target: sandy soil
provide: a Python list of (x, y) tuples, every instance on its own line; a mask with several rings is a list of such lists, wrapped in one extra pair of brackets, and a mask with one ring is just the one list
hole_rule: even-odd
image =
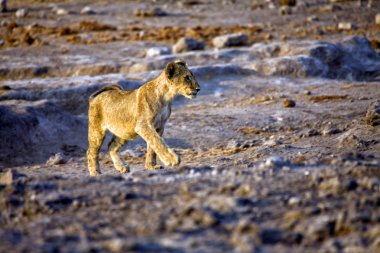
[[(282, 7), (262, 1), (8, 1), (9, 12), (0, 13), (0, 139), (0, 252), (380, 252), (380, 26), (375, 24), (375, 16), (380, 10), (380, 2), (374, 1), (372, 8), (358, 7), (357, 1), (338, 1), (334, 3), (318, 0), (299, 1), (297, 7)], [(173, 112), (163, 135), (167, 142), (181, 157), (181, 166), (154, 171), (144, 171), (145, 142), (139, 138), (123, 147), (122, 156), (131, 166), (131, 173), (120, 174), (114, 169), (104, 143), (100, 159), (102, 176), (89, 178), (85, 155), (87, 144), (87, 101), (89, 94), (106, 84), (117, 83), (128, 89), (136, 88), (159, 73), (168, 61), (176, 58), (185, 58), (202, 87), (195, 101), (179, 97), (173, 102)], [(205, 42), (204, 50), (148, 56), (147, 50), (153, 48), (169, 49), (184, 35)], [(243, 45), (215, 50), (212, 40), (215, 36), (239, 32), (246, 34), (248, 39)], [(21, 8), (27, 9), (26, 17), (16, 17), (16, 11)], [(94, 13), (80, 14), (84, 6), (89, 6)], [(338, 26), (343, 22), (350, 23), (353, 28), (345, 29)], [(57, 15), (59, 8), (66, 11), (66, 15)]]

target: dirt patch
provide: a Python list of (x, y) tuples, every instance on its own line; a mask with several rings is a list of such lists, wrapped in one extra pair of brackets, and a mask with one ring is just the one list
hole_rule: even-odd
[(311, 96), (310, 95), (309, 100), (315, 103), (325, 102), (332, 101), (337, 101), (351, 99), (346, 95), (320, 95), (316, 96)]

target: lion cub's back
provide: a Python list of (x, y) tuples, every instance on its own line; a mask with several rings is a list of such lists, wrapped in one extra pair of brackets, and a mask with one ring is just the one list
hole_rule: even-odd
[(136, 90), (131, 91), (117, 90), (111, 90), (109, 91), (103, 92), (95, 97), (90, 102), (89, 117), (95, 117), (102, 120), (102, 125), (113, 126), (122, 124), (123, 125), (133, 123), (135, 117), (135, 113), (137, 105), (136, 100)]

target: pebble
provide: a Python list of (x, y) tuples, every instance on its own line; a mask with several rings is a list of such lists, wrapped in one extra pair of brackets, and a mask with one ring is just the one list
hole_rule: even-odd
[(342, 131), (338, 128), (334, 126), (329, 124), (329, 125), (325, 127), (322, 131), (322, 135), (326, 136), (327, 135), (331, 135), (336, 134), (341, 132)]
[(56, 10), (55, 8), (55, 13), (60, 16), (64, 16), (69, 14), (70, 13), (66, 10), (62, 8), (57, 8)]
[(306, 90), (302, 93), (305, 95), (310, 95), (313, 93), (309, 90)]
[(320, 135), (320, 132), (318, 130), (314, 129), (309, 129), (307, 130), (302, 132), (300, 135), (301, 138), (306, 137), (310, 137)]
[(379, 190), (380, 188), (380, 181), (379, 179), (374, 177), (372, 178), (365, 177), (365, 178), (360, 179), (359, 184), (362, 187), (366, 189), (373, 190)]
[(265, 166), (275, 168), (284, 166), (288, 164), (288, 163), (284, 158), (277, 156), (274, 156), (267, 158), (265, 162)]
[(85, 6), (80, 12), (81, 14), (88, 15), (93, 15), (97, 13), (89, 6)]
[(338, 29), (343, 30), (352, 30), (356, 28), (356, 25), (352, 24), (354, 23), (346, 22), (340, 22), (338, 25)]
[(319, 21), (319, 18), (315, 15), (311, 16), (310, 15), (307, 19), (308, 22), (314, 22)]
[(320, 183), (319, 188), (320, 193), (323, 193), (323, 195), (327, 194), (331, 194), (330, 193), (335, 195), (339, 193), (341, 190), (342, 186), (339, 179), (336, 177), (332, 177), (334, 178), (326, 179), (324, 180)]
[(319, 216), (311, 222), (308, 223), (308, 226), (306, 230), (306, 233), (309, 239), (313, 241), (321, 241), (325, 239), (330, 237), (333, 233), (334, 232), (335, 220), (330, 216), (326, 215), (322, 215), (320, 216)]
[(122, 252), (123, 248), (125, 244), (124, 240), (120, 238), (115, 238), (108, 240), (106, 243), (107, 248), (112, 252)]
[(22, 18), (26, 17), (28, 13), (27, 9), (18, 9), (15, 14), (16, 17), (18, 18)]
[(134, 15), (138, 17), (158, 17), (167, 16), (167, 13), (162, 9), (158, 7), (151, 9), (138, 9), (134, 11)]
[(146, 57), (154, 57), (164, 55), (168, 55), (172, 53), (172, 50), (170, 48), (166, 47), (152, 47), (154, 48), (149, 48), (146, 52)]
[(296, 206), (300, 204), (301, 202), (301, 198), (297, 197), (291, 197), (288, 201), (288, 205), (292, 206)]
[(337, 5), (331, 4), (332, 5), (327, 5), (323, 6), (319, 9), (321, 13), (322, 12), (335, 12), (343, 9), (341, 7)]
[(236, 46), (243, 46), (247, 44), (248, 42), (248, 36), (242, 33), (235, 33), (233, 34), (229, 34), (216, 37), (212, 40), (214, 47), (218, 48), (222, 48)]
[(292, 8), (288, 6), (281, 6), (278, 11), (279, 14), (282, 15), (291, 15), (292, 13)]
[(229, 141), (226, 146), (227, 149), (235, 149), (241, 146), (241, 142), (240, 142), (236, 140), (233, 139)]
[(67, 161), (63, 154), (59, 152), (54, 155), (50, 157), (46, 163), (46, 165), (50, 165), (48, 166), (54, 165), (63, 164), (67, 162)]
[(264, 142), (263, 143), (264, 146), (275, 147), (273, 146), (281, 145), (282, 143), (280, 140), (271, 138), (272, 139), (267, 140)]
[(177, 43), (174, 45), (172, 49), (174, 53), (179, 53), (196, 50), (203, 50), (205, 47), (205, 43), (201, 42), (191, 38), (187, 38), (186, 37), (179, 39)]
[(285, 99), (283, 102), (283, 106), (286, 108), (291, 108), (296, 106), (296, 102), (293, 100), (289, 99)]
[(7, 19), (3, 19), (2, 21), (1, 19), (0, 26), (3, 27), (7, 27), (9, 23), (9, 20)]

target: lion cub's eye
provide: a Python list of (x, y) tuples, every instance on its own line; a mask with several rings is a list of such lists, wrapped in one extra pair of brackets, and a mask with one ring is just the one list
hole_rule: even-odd
[(191, 78), (188, 76), (186, 76), (185, 79), (186, 82), (190, 83), (191, 82)]

